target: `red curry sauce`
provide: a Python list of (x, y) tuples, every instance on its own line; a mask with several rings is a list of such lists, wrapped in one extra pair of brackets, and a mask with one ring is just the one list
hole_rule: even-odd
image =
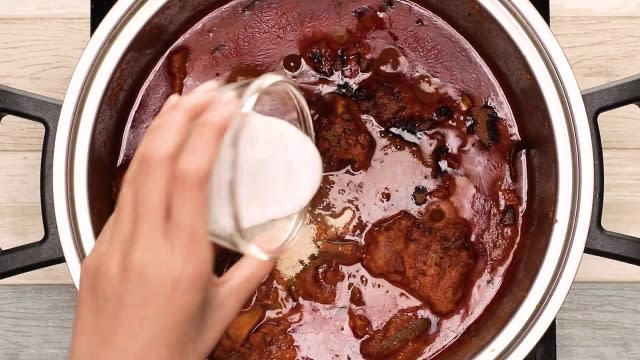
[[(229, 82), (271, 71), (284, 73), (300, 85), (312, 110), (318, 145), (327, 175), (312, 205), (311, 222), (318, 228), (317, 241), (320, 251), (294, 279), (285, 279), (276, 269), (260, 287), (211, 355), (215, 359), (412, 359), (432, 357), (454, 341), (483, 312), (500, 287), (518, 241), (527, 197), (525, 155), (518, 151), (519, 136), (513, 115), (497, 80), (468, 42), (436, 15), (410, 2), (362, 0), (297, 1), (293, 0), (234, 1), (212, 12), (181, 37), (148, 77), (129, 120), (118, 167), (125, 169), (151, 119), (171, 92), (185, 93), (212, 77)], [(339, 232), (326, 226), (324, 216), (339, 217), (347, 208), (355, 213), (355, 220)], [(219, 254), (217, 266), (223, 271), (235, 257), (224, 251)]]

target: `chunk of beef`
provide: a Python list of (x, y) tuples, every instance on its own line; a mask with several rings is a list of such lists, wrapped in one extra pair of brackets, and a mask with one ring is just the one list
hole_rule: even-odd
[(367, 6), (363, 6), (361, 7), (355, 8), (352, 12), (353, 15), (359, 19), (364, 17), (367, 13), (375, 11), (373, 9)]
[(498, 140), (497, 122), (499, 118), (498, 114), (492, 106), (486, 104), (485, 106), (472, 108), (470, 113), (471, 123), (470, 128), (476, 135), (482, 144), (488, 147), (493, 146)]
[(430, 226), (417, 221), (409, 234), (409, 242), (403, 256), (409, 286), (419, 298), (427, 300), (434, 312), (440, 314), (447, 314), (455, 310), (458, 302), (464, 293), (466, 280), (473, 268), (475, 263), (473, 249), (470, 243), (470, 229), (468, 224), (463, 220), (459, 218), (444, 222), (436, 226)]
[(362, 291), (359, 287), (355, 286), (354, 285), (351, 289), (350, 296), (350, 303), (356, 306), (361, 307), (366, 305), (364, 300), (363, 297)]
[(356, 35), (364, 36), (372, 31), (384, 29), (386, 26), (385, 22), (383, 18), (379, 16), (376, 10), (367, 6), (354, 9), (353, 14), (355, 16), (359, 19), (356, 28)]
[(325, 39), (319, 40), (309, 44), (302, 49), (302, 55), (306, 63), (317, 73), (322, 76), (331, 77), (334, 73), (334, 65), (338, 59), (338, 50), (334, 44)]
[(345, 276), (341, 270), (339, 264), (335, 261), (328, 262), (315, 266), (309, 266), (296, 275), (294, 282), (296, 294), (304, 299), (324, 304), (331, 304), (336, 300), (337, 284), (343, 280)]
[(346, 44), (341, 44), (336, 41), (331, 41), (327, 39), (323, 39), (308, 45), (303, 51), (303, 57), (306, 63), (319, 75), (325, 77), (331, 77), (337, 73), (343, 80), (356, 78), (361, 73), (365, 73), (369, 71), (369, 62), (367, 58), (370, 49), (367, 43), (355, 42), (350, 42)]
[[(416, 347), (412, 342), (423, 336), (427, 335), (431, 324), (430, 319), (420, 318), (413, 312), (408, 312), (402, 311), (390, 318), (382, 328), (377, 330), (369, 337), (362, 342), (360, 350), (363, 356), (368, 359), (402, 359), (415, 358), (419, 355), (416, 350), (422, 350), (423, 346)], [(410, 353), (415, 356), (407, 356)]]
[(441, 120), (449, 120), (453, 119), (454, 115), (455, 115), (451, 107), (444, 105), (439, 106), (434, 112), (435, 116), (436, 114), (436, 119)]
[(361, 59), (362, 55), (358, 53), (351, 55), (347, 56), (344, 62), (343, 62), (341, 70), (342, 74), (345, 78), (352, 79), (359, 75), (361, 72), (365, 72), (366, 68), (361, 68), (361, 64), (364, 62)]
[(427, 130), (432, 126), (433, 120), (423, 114), (422, 104), (414, 93), (412, 84), (408, 80), (393, 74), (390, 76), (377, 74), (362, 82), (360, 86), (363, 90), (362, 101), (359, 102), (362, 112), (373, 117), (379, 125), (387, 129), (395, 128), (403, 130), (413, 134)]
[[(319, 114), (314, 122), (314, 126), (316, 133), (316, 144), (322, 156), (325, 171), (331, 172), (340, 170), (350, 166), (355, 172), (368, 168), (375, 150), (375, 141), (356, 112), (352, 101), (340, 95), (331, 95), (326, 98), (334, 99), (334, 112)], [(325, 102), (320, 106), (324, 106), (332, 102)]]
[(226, 83), (232, 83), (248, 79), (256, 78), (268, 72), (268, 71), (254, 64), (241, 64), (234, 67), (226, 79)]
[(361, 245), (359, 243), (352, 241), (323, 241), (319, 243), (319, 250), (320, 256), (333, 259), (342, 265), (353, 265), (361, 261), (363, 253)]
[(508, 205), (503, 211), (502, 213), (501, 224), (505, 226), (512, 226), (516, 224), (516, 212), (514, 206), (510, 205)]
[(437, 180), (434, 188), (429, 191), (428, 196), (434, 198), (442, 200), (446, 200), (450, 198), (452, 194), (454, 194), (456, 190), (456, 182), (454, 176), (448, 172), (442, 171), (436, 171), (435, 169), (440, 167), (435, 167), (432, 171), (432, 176), (434, 176)]
[(275, 319), (264, 323), (257, 328), (240, 347), (232, 348), (223, 347), (225, 344), (221, 342), (216, 348), (212, 356), (213, 360), (262, 360), (266, 359), (275, 360), (295, 360), (297, 357), (297, 351), (294, 338), (288, 333), (289, 323), (282, 319)]
[(414, 190), (412, 197), (413, 200), (416, 205), (420, 206), (425, 205), (428, 201), (428, 191), (426, 187), (422, 186), (416, 186)]
[(231, 323), (227, 329), (226, 333), (235, 343), (242, 343), (256, 326), (264, 317), (265, 313), (264, 309), (260, 306), (255, 306), (247, 310), (241, 312)]
[(430, 305), (433, 312), (440, 314), (447, 314), (455, 310), (465, 289), (466, 280), (475, 265), (474, 251), (470, 242), (470, 229), (465, 220), (458, 218), (447, 218), (437, 222), (424, 222), (407, 213), (403, 212), (388, 220), (374, 226), (366, 236), (363, 265), (372, 275), (385, 278), (389, 281), (406, 288), (410, 292)]
[(182, 47), (174, 50), (169, 54), (168, 59), (168, 70), (171, 82), (170, 88), (172, 94), (182, 94), (184, 87), (184, 81), (186, 77), (187, 73), (187, 65), (189, 58), (189, 49)]
[(395, 283), (404, 283), (405, 270), (404, 263), (401, 254), (406, 249), (408, 230), (414, 225), (415, 219), (411, 214), (403, 212), (388, 220), (384, 220), (378, 224), (374, 225), (365, 238), (365, 253), (362, 264), (373, 275), (379, 277), (383, 277)]
[(352, 309), (348, 310), (349, 325), (353, 333), (356, 338), (360, 339), (368, 335), (371, 335), (372, 331), (372, 326), (370, 321), (365, 315), (358, 313)]

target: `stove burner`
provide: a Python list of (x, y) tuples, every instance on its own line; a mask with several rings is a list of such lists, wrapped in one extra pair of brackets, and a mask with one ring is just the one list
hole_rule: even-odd
[[(537, 345), (525, 359), (526, 360), (556, 360), (556, 326), (554, 322)], [(90, 23), (91, 35), (93, 33), (107, 13), (116, 2), (118, 0), (91, 0), (91, 19)], [(550, 21), (550, 7), (549, 0), (530, 0), (533, 4), (547, 22), (548, 24)]]
[(118, 0), (91, 0), (90, 27), (90, 31), (92, 35), (97, 28), (100, 23), (106, 15), (116, 2)]
[(541, 14), (548, 24), (550, 23), (550, 0), (531, 0), (531, 1), (538, 11)]

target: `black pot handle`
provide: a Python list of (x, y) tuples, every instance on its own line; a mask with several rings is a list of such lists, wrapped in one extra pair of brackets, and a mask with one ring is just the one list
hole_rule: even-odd
[(635, 104), (640, 106), (640, 75), (584, 91), (583, 96), (591, 129), (593, 148), (595, 177), (594, 182), (594, 205), (585, 252), (590, 254), (638, 265), (640, 265), (640, 240), (631, 236), (616, 233), (605, 230), (602, 225), (603, 198), (604, 192), (604, 175), (603, 152), (598, 122), (598, 118), (601, 113), (625, 106)]
[(43, 124), (45, 128), (42, 156), (41, 160), (40, 187), (41, 206), (44, 228), (44, 237), (40, 241), (6, 250), (0, 250), (0, 279), (64, 262), (64, 257), (59, 238), (54, 211), (53, 194), (53, 164), (54, 142), (62, 103), (56, 100), (14, 89), (0, 85), (0, 122), (6, 115), (13, 115)]

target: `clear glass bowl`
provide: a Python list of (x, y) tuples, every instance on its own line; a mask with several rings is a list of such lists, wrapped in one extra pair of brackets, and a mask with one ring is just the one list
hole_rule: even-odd
[[(236, 181), (239, 170), (237, 164), (239, 138), (246, 124), (247, 114), (252, 112), (284, 120), (298, 128), (314, 142), (315, 136), (310, 112), (303, 95), (295, 83), (278, 74), (268, 73), (257, 78), (241, 81), (223, 86), (219, 93), (232, 92), (240, 99), (238, 109), (225, 135), (215, 167), (211, 184), (211, 203), (216, 202), (217, 206), (210, 205), (209, 229), (212, 240), (221, 246), (265, 260), (277, 257), (296, 236), (303, 225), (308, 209), (307, 207), (286, 217), (277, 219), (264, 224), (247, 228), (243, 226), (240, 220), (240, 206), (238, 202), (239, 186)], [(221, 177), (222, 172), (226, 175)]]

